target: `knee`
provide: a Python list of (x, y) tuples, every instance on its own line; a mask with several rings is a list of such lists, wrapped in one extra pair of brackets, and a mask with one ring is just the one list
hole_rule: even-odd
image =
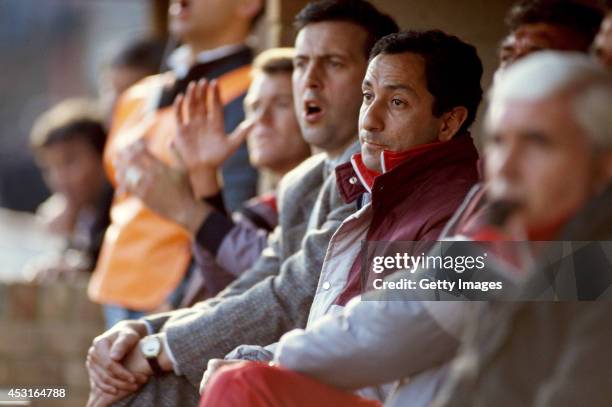
[(222, 368), (212, 377), (203, 394), (200, 406), (238, 406), (243, 405), (248, 400), (251, 404), (260, 397), (258, 396), (261, 392), (271, 388), (271, 384), (275, 377), (274, 368), (262, 363), (247, 362), (228, 366)]
[(211, 384), (215, 384), (220, 386), (224, 386), (247, 384), (250, 386), (256, 384), (260, 387), (267, 387), (265, 385), (277, 379), (279, 374), (279, 369), (262, 363), (254, 362), (247, 362), (224, 367), (212, 378)]

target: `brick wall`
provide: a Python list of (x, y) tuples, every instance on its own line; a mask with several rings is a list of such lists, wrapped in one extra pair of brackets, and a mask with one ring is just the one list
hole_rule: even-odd
[(85, 366), (85, 358), (92, 339), (104, 329), (100, 306), (91, 303), (86, 297), (86, 280), (71, 283), (59, 283), (42, 285), (19, 283), (0, 283), (0, 389), (22, 386), (26, 387), (47, 385), (67, 386), (69, 395), (69, 400), (34, 402), (32, 406), (85, 406), (88, 390), (88, 378)]

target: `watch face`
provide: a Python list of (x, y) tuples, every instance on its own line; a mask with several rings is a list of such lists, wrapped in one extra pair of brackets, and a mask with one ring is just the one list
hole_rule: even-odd
[(156, 337), (149, 337), (141, 342), (141, 350), (145, 357), (157, 357), (159, 354), (161, 346), (159, 339)]

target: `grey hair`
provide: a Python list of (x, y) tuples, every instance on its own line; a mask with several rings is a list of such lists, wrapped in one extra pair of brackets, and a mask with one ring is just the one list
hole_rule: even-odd
[(499, 112), (500, 106), (506, 101), (536, 101), (555, 95), (571, 98), (573, 117), (576, 122), (590, 137), (596, 147), (605, 149), (612, 148), (612, 75), (593, 61), (585, 54), (574, 52), (542, 51), (533, 54), (515, 63), (503, 72), (492, 88), (489, 94), (490, 106), (487, 112), (486, 121), (488, 125)]

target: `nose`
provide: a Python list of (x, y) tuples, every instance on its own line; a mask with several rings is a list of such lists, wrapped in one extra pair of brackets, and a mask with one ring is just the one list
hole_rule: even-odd
[(254, 113), (253, 121), (259, 125), (264, 125), (269, 126), (272, 122), (273, 115), (272, 112), (272, 108), (269, 104), (265, 103), (260, 106)]
[(64, 195), (67, 193), (69, 184), (68, 177), (69, 174), (62, 168), (51, 168), (47, 170), (46, 178), (48, 183), (50, 187), (53, 191)]
[(320, 63), (316, 60), (314, 60), (309, 62), (305, 70), (304, 75), (304, 84), (306, 88), (315, 89), (323, 89), (323, 71), (321, 68)]
[(507, 179), (511, 179), (515, 177), (518, 171), (519, 167), (519, 163), (521, 156), (518, 146), (511, 142), (503, 151), (503, 152), (496, 157), (497, 165), (496, 164), (497, 169), (496, 173), (501, 176)]
[(360, 118), (361, 128), (369, 132), (381, 132), (384, 128), (383, 111), (382, 102), (379, 102), (376, 98), (368, 104), (362, 101), (362, 105), (360, 113)]

